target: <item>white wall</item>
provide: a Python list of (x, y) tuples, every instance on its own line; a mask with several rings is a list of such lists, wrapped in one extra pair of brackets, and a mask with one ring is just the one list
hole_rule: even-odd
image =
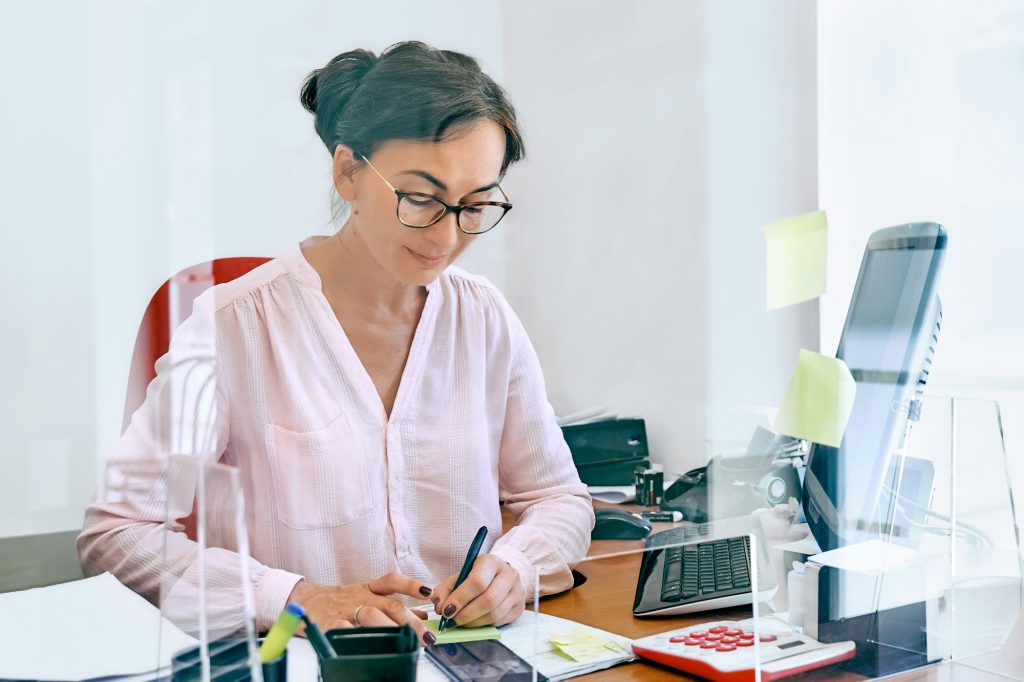
[[(0, 81), (5, 92), (0, 114), (0, 184), (5, 190), (0, 220), (5, 267), (2, 272), (4, 333), (0, 338), (0, 537), (76, 528), (93, 489), (96, 470), (119, 436), (128, 366), (138, 324), (149, 297), (171, 273), (192, 264), (225, 255), (275, 255), (307, 235), (330, 231), (329, 158), (297, 96), (304, 76), (339, 52), (361, 46), (377, 50), (409, 37), (472, 54), (500, 81), (503, 71), (499, 5), (464, 1), (345, 3), (317, 0), (272, 3), (109, 0), (50, 0), (6, 4), (0, 26)], [(504, 285), (504, 232), (495, 231), (466, 254), (464, 264)]]
[(709, 440), (721, 445), (749, 438), (759, 406), (779, 404), (800, 346), (816, 348), (816, 302), (772, 314), (765, 313), (763, 223), (816, 208), (815, 19), (813, 0), (787, 3), (646, 1), (629, 6), (557, 0), (541, 4), (510, 2), (504, 4), (506, 80), (521, 115), (528, 146), (528, 161), (511, 175), (509, 185), (517, 202), (515, 230), (508, 230), (508, 291), (539, 352), (556, 412), (565, 413), (597, 405), (646, 417), (653, 456), (671, 470), (685, 470), (706, 461)]
[[(874, 229), (911, 221), (934, 220), (949, 228), (949, 247), (940, 289), (945, 317), (930, 381), (931, 393), (983, 397), (1002, 401), (1011, 468), (1019, 493), (1024, 489), (1024, 361), (1020, 358), (1024, 342), (1024, 270), (1019, 266), (1024, 249), (1024, 8), (1020, 2), (987, 0), (967, 3), (950, 0), (832, 0), (821, 4), (819, 20), (820, 178), (822, 205), (830, 216), (829, 294), (822, 299), (822, 348), (835, 351), (867, 237)], [(986, 485), (993, 479), (978, 475), (977, 484)]]

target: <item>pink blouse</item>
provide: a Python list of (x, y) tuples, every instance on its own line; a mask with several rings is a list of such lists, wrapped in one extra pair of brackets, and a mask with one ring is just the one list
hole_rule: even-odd
[[(150, 463), (179, 452), (239, 467), (245, 501), (257, 626), (266, 629), (278, 617), (295, 583), (302, 577), (322, 584), (347, 584), (398, 571), (430, 586), (459, 571), (476, 529), (485, 524), (490, 531), (484, 549), (516, 567), (529, 596), (538, 577), (543, 594), (571, 587), (570, 567), (585, 555), (594, 518), (590, 497), (581, 483), (546, 396), (540, 365), (523, 327), (501, 294), (485, 279), (452, 266), (431, 284), (389, 419), (376, 390), (322, 292), (319, 276), (297, 248), (229, 283), (209, 289), (197, 299), (192, 316), (179, 327), (141, 406), (120, 442), (114, 459)], [(155, 480), (134, 494), (102, 495), (88, 508), (77, 546), (86, 574), (111, 571), (124, 583), (155, 602), (167, 566), (179, 575), (195, 569), (196, 545), (182, 533), (158, 533), (165, 518), (184, 518), (189, 512), (192, 497), (159, 492)], [(212, 548), (203, 556), (206, 575), (237, 570), (238, 555)], [(231, 537), (231, 518), (210, 518), (208, 538)], [(517, 525), (503, 536), (500, 502), (516, 517)]]

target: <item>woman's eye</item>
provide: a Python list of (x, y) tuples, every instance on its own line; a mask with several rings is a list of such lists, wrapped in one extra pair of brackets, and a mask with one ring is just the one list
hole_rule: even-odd
[(464, 208), (464, 212), (473, 215), (478, 215), (483, 212), (483, 207), (475, 206), (469, 206)]
[(423, 198), (415, 197), (409, 196), (411, 197), (407, 197), (407, 201), (418, 207), (425, 207), (435, 203), (433, 199), (427, 198)]

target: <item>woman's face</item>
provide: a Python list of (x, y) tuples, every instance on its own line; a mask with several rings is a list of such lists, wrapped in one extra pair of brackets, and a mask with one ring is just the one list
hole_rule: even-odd
[[(397, 196), (375, 171), (364, 163), (354, 174), (336, 181), (339, 194), (351, 203), (353, 212), (349, 225), (378, 264), (397, 281), (421, 287), (437, 278), (476, 237), (460, 231), (454, 213), (449, 213), (437, 223), (427, 228), (416, 229), (403, 226), (396, 213)], [(453, 139), (442, 142), (390, 141), (380, 146), (369, 159), (378, 172), (400, 191), (419, 192), (436, 196), (451, 204), (492, 200), (505, 152), (505, 136), (501, 127), (490, 121), (473, 123)], [(339, 156), (351, 158), (351, 150), (339, 146), (335, 156), (335, 178), (348, 160)]]

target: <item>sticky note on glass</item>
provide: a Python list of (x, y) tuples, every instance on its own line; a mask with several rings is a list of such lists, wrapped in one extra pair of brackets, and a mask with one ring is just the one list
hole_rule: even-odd
[(835, 447), (840, 445), (853, 405), (856, 392), (856, 384), (847, 366), (842, 360), (801, 349), (798, 362), (775, 422), (775, 431), (789, 436)]
[(438, 633), (440, 619), (426, 620), (426, 628), (435, 634), (438, 644), (457, 643), (493, 639), (500, 639), (500, 632), (493, 626), (470, 628), (457, 626), (453, 627), (447, 627), (443, 632)]
[(826, 292), (827, 256), (827, 217), (825, 211), (816, 211), (778, 221), (762, 227), (766, 240), (766, 280), (767, 310), (773, 310), (819, 297)]
[(620, 654), (625, 652), (625, 647), (621, 644), (612, 640), (600, 637), (583, 628), (577, 628), (567, 633), (550, 635), (550, 641), (555, 649), (567, 657), (578, 662), (584, 662), (610, 654)]

